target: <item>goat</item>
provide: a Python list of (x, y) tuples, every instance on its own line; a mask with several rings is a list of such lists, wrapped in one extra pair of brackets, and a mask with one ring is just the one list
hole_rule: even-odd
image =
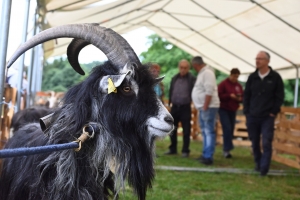
[(35, 107), (26, 108), (15, 113), (12, 118), (11, 123), (11, 127), (13, 131), (14, 132), (15, 132), (23, 126), (29, 123), (39, 123), (40, 119), (41, 118), (50, 114), (54, 111), (54, 109), (50, 109), (43, 106), (33, 106)]
[[(96, 66), (85, 80), (69, 89), (62, 100), (62, 105), (54, 113), (51, 118), (51, 122), (43, 133), (38, 123), (29, 124), (20, 128), (8, 142), (5, 148), (29, 147), (72, 142), (81, 135), (83, 127), (88, 123), (93, 123), (97, 125), (99, 130), (95, 132), (94, 137), (84, 142), (80, 151), (68, 150), (38, 155), (17, 157), (4, 159), (2, 172), (0, 180), (0, 199), (12, 200), (23, 199), (56, 199), (89, 200), (117, 198), (120, 192), (125, 190), (126, 179), (139, 200), (145, 200), (147, 189), (151, 188), (154, 177), (154, 143), (155, 139), (165, 137), (174, 129), (173, 118), (157, 97), (152, 87), (162, 79), (155, 79), (151, 76), (148, 65), (142, 65), (127, 41), (111, 29), (107, 29), (96, 24), (71, 24), (51, 28), (41, 32), (19, 47), (8, 63), (8, 67), (23, 53), (36, 45), (55, 38), (64, 37), (76, 38), (69, 44), (67, 53), (69, 61), (74, 70), (82, 74), (84, 73), (78, 62), (78, 57), (80, 50), (89, 44), (93, 44), (105, 53), (109, 60), (102, 65)], [(113, 164), (115, 169), (113, 174), (109, 167)]]

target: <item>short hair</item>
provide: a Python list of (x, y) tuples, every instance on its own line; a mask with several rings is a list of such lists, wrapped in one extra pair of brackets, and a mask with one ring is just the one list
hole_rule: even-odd
[(230, 75), (237, 74), (241, 75), (240, 74), (240, 72), (238, 68), (232, 68), (230, 72)]
[(183, 59), (179, 61), (178, 64), (178, 68), (180, 65), (180, 63), (184, 62), (188, 64), (188, 67), (190, 67), (190, 65), (189, 61), (185, 60), (187, 59)]
[(205, 64), (202, 58), (203, 57), (197, 56), (196, 56), (192, 59), (192, 63), (201, 64)]
[(151, 63), (150, 69), (154, 69), (160, 71), (160, 67), (157, 63), (153, 63), (152, 65)]
[(264, 53), (265, 53), (266, 56), (269, 61), (271, 57), (269, 53), (265, 51), (260, 51)]

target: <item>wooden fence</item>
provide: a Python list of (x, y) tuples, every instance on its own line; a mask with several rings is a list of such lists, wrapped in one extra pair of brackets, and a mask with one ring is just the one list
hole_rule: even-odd
[(273, 143), (273, 154), (272, 159), (276, 161), (295, 168), (300, 169), (300, 108), (282, 107), (277, 119), (276, 128)]
[[(275, 131), (273, 143), (273, 154), (272, 159), (278, 162), (295, 168), (300, 169), (300, 108), (282, 107), (280, 112), (277, 117), (275, 124)], [(246, 124), (246, 119), (242, 112), (241, 108), (237, 112), (235, 129), (234, 134), (233, 142), (235, 146), (246, 146), (251, 147), (251, 142), (248, 137), (248, 134)], [(198, 121), (198, 111), (192, 105), (191, 132), (191, 138), (195, 140), (202, 140), (201, 131)], [(218, 144), (223, 144), (222, 131), (221, 123), (218, 118), (216, 126), (216, 131), (217, 135), (216, 140)], [(181, 135), (181, 125), (179, 123), (178, 134)], [(168, 110), (170, 108), (167, 106)]]

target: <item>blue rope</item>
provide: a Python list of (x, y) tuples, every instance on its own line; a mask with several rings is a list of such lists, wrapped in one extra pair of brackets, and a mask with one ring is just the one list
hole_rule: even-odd
[(39, 154), (57, 151), (65, 150), (70, 149), (74, 149), (79, 148), (79, 144), (76, 142), (69, 142), (71, 143), (59, 144), (51, 145), (35, 147), (26, 147), (11, 149), (6, 149), (0, 150), (0, 158), (4, 158), (22, 156), (26, 156), (35, 154)]

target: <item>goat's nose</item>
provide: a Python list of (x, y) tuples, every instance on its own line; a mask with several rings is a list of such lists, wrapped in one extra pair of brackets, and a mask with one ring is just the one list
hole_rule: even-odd
[(174, 122), (174, 120), (172, 116), (168, 115), (164, 117), (164, 120), (169, 124), (173, 124)]

